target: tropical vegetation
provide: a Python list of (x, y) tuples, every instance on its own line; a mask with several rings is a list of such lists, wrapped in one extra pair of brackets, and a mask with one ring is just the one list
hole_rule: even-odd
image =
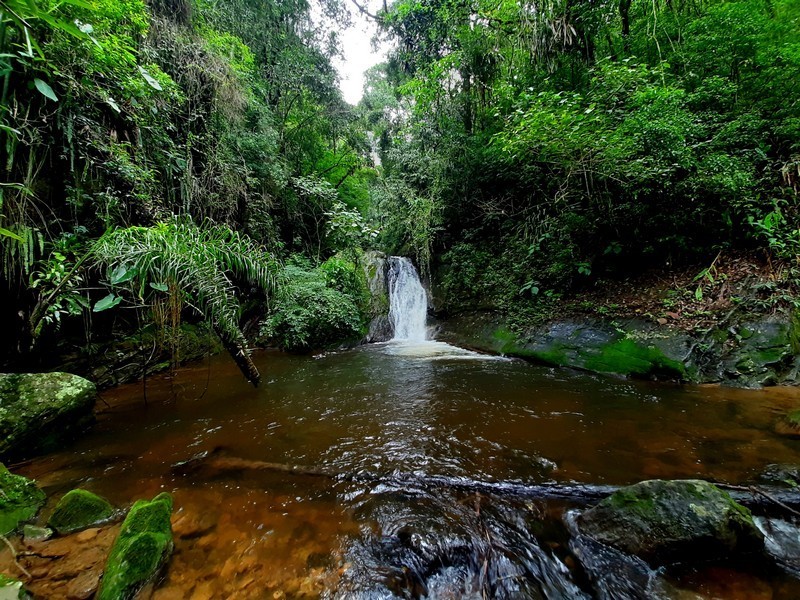
[[(173, 327), (180, 319), (208, 320), (234, 354), (246, 355), (242, 315), (254, 315), (260, 326), (247, 331), (264, 342), (303, 351), (360, 337), (366, 324), (364, 282), (356, 265), (363, 248), (412, 255), (433, 284), (439, 309), (497, 308), (521, 315), (550, 308), (565, 295), (590, 289), (596, 281), (689, 265), (702, 281), (713, 281), (721, 252), (759, 255), (770, 263), (783, 299), (793, 303), (800, 266), (800, 5), (793, 0), (395, 0), (374, 11), (362, 3), (259, 0), (12, 0), (0, 6), (0, 44), (2, 51), (0, 231), (2, 319), (9, 324), (2, 360), (31, 359), (52, 341), (80, 346), (150, 323)], [(337, 32), (357, 11), (371, 19), (389, 50), (388, 61), (369, 70), (363, 99), (356, 108), (343, 101), (331, 61), (338, 51)]]

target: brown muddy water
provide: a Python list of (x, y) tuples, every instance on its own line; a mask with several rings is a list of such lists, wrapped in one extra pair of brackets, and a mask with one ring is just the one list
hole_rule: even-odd
[[(69, 448), (16, 467), (16, 472), (37, 479), (51, 498), (43, 516), (63, 492), (78, 486), (94, 491), (121, 507), (164, 490), (174, 494), (176, 550), (162, 581), (151, 595), (157, 599), (197, 598), (695, 598), (767, 599), (800, 598), (800, 583), (789, 571), (710, 563), (657, 572), (640, 567), (634, 577), (624, 557), (600, 557), (607, 572), (619, 572), (619, 582), (595, 582), (580, 565), (563, 516), (568, 503), (493, 496), (431, 483), (441, 477), (489, 482), (626, 484), (650, 478), (704, 478), (733, 483), (751, 480), (770, 463), (800, 463), (800, 442), (780, 437), (771, 431), (778, 414), (800, 406), (800, 392), (790, 389), (751, 391), (711, 387), (685, 387), (619, 380), (468, 353), (437, 342), (379, 344), (311, 358), (266, 351), (254, 357), (264, 377), (261, 388), (251, 388), (226, 356), (147, 381), (146, 403), (141, 382), (103, 393), (95, 429)], [(91, 595), (116, 525), (36, 546), (35, 551), (72, 557), (73, 563), (34, 556), (23, 558), (33, 578), (29, 587), (43, 598), (77, 598)], [(180, 474), (172, 466), (212, 450), (233, 461)], [(263, 461), (324, 471), (327, 476), (263, 468)], [(7, 552), (0, 556), (0, 571), (14, 574)], [(639, 577), (637, 585), (619, 584)]]

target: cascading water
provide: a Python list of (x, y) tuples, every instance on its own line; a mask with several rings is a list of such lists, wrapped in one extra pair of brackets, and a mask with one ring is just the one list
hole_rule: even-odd
[(394, 333), (393, 340), (419, 342), (426, 341), (427, 295), (413, 264), (407, 257), (389, 257), (389, 298), (390, 304), (389, 317)]

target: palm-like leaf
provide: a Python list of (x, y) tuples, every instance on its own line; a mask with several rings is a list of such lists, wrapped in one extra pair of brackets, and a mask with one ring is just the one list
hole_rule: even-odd
[(116, 230), (104, 236), (94, 250), (95, 261), (100, 266), (104, 266), (109, 274), (120, 268), (136, 273), (131, 282), (140, 297), (144, 297), (151, 284), (169, 284), (171, 289), (180, 289), (186, 302), (211, 322), (218, 334), (229, 349), (232, 345), (240, 355), (246, 340), (239, 326), (240, 307), (236, 297), (235, 281), (259, 288), (269, 295), (273, 292), (282, 269), (280, 263), (251, 239), (220, 225), (213, 225), (202, 228), (187, 220), (175, 219), (152, 227), (133, 227)]

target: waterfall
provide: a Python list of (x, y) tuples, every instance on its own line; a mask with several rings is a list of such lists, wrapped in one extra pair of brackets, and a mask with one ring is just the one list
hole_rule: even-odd
[(393, 340), (422, 341), (426, 340), (427, 294), (411, 261), (405, 257), (389, 257), (389, 298), (390, 304), (389, 319), (393, 327), (394, 335)]

